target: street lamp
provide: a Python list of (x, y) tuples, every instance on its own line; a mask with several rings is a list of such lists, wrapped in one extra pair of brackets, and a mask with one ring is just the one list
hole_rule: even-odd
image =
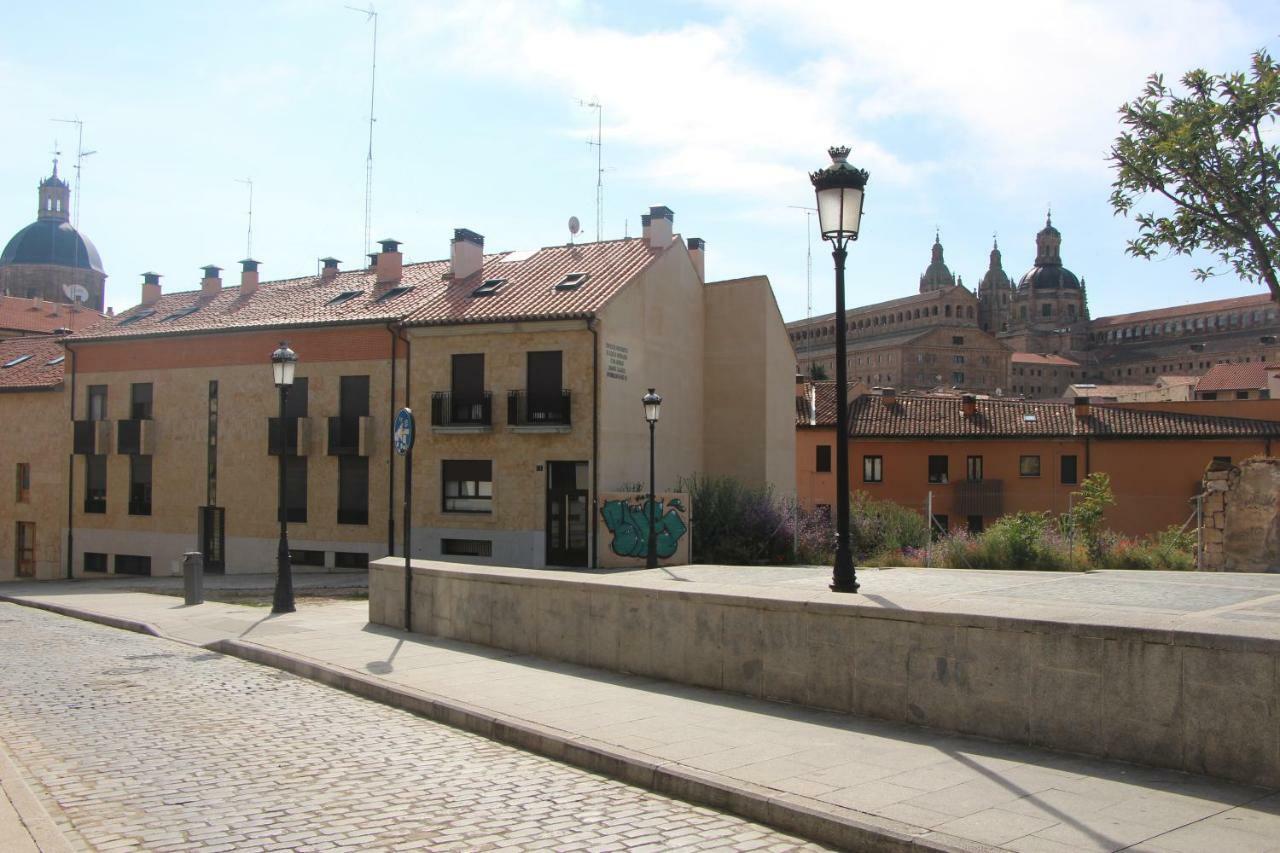
[(645, 418), (649, 425), (650, 434), (648, 516), (649, 517), (646, 568), (657, 568), (655, 503), (655, 427), (659, 417), (662, 397), (656, 393), (654, 388), (649, 388), (647, 394), (642, 398), (645, 414)]
[(278, 349), (272, 353), (271, 359), (275, 384), (279, 390), (279, 433), (280, 439), (278, 463), (278, 510), (280, 530), (277, 558), (277, 574), (272, 609), (272, 613), (289, 613), (295, 611), (291, 574), (291, 567), (287, 534), (286, 479), (286, 458), (288, 449), (286, 414), (286, 399), (293, 380), (298, 356), (283, 340)]
[(831, 591), (855, 593), (859, 590), (849, 542), (849, 426), (844, 273), (848, 242), (857, 241), (868, 173), (847, 163), (849, 147), (830, 147), (831, 165), (810, 175), (815, 190), (822, 238), (832, 243), (836, 278), (836, 370), (837, 414), (836, 467), (836, 550)]

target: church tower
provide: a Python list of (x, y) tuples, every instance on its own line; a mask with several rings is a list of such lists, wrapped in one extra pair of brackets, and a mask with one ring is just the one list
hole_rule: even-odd
[(957, 285), (956, 279), (943, 260), (943, 248), (940, 242), (940, 235), (936, 231), (935, 240), (932, 249), (931, 262), (920, 279), (919, 289), (921, 293), (926, 293)]
[(979, 326), (985, 331), (995, 334), (1008, 329), (1014, 290), (1012, 282), (1002, 267), (1002, 258), (997, 241), (993, 237), (993, 247), (991, 251), (989, 267), (980, 281), (978, 289), (979, 309)]

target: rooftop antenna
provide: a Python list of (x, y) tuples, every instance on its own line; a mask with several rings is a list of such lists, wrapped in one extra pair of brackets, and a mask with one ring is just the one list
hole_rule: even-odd
[(583, 107), (597, 110), (597, 132), (595, 141), (588, 141), (588, 145), (596, 148), (597, 156), (596, 218), (596, 242), (602, 242), (603, 212), (603, 175), (604, 171), (602, 163), (602, 105), (597, 98), (589, 102), (579, 101), (579, 105)]
[(568, 221), (568, 227), (570, 234), (570, 246), (574, 245), (574, 237), (580, 232), (580, 222), (577, 216), (571, 216)]
[(246, 184), (248, 189), (248, 218), (246, 258), (252, 259), (253, 255), (252, 250), (253, 220), (253, 181), (251, 177), (244, 179), (235, 179), (238, 183)]
[(55, 122), (77, 125), (77, 144), (74, 186), (73, 194), (74, 198), (73, 216), (72, 223), (74, 228), (78, 231), (79, 225), (82, 163), (85, 158), (98, 152), (94, 150), (85, 151), (83, 147), (83, 128), (84, 122), (77, 118), (71, 119), (51, 119)]
[(812, 263), (811, 240), (812, 232), (811, 223), (813, 215), (818, 211), (814, 207), (788, 205), (789, 208), (805, 211), (806, 219), (806, 234), (807, 240), (806, 263), (807, 298), (807, 312), (806, 319), (811, 319), (813, 314)]
[(373, 25), (372, 53), (370, 91), (368, 149), (366, 163), (366, 178), (363, 244), (362, 255), (370, 252), (373, 161), (373, 142), (375, 117), (374, 109), (376, 86), (376, 68), (377, 48), (378, 14), (371, 3), (367, 9), (348, 6), (344, 8), (366, 15), (366, 21), (372, 21)]

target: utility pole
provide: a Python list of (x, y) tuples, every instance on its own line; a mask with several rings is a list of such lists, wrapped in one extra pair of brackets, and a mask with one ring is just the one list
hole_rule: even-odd
[(595, 147), (597, 155), (596, 218), (596, 242), (602, 242), (603, 214), (603, 196), (602, 133), (602, 104), (596, 99), (590, 102), (578, 101), (581, 106), (597, 110), (597, 132), (595, 141), (588, 141), (587, 145)]
[(811, 240), (812, 234), (811, 219), (818, 209), (806, 206), (788, 205), (789, 208), (805, 211), (806, 219), (806, 237), (807, 241), (806, 260), (807, 306), (806, 319), (811, 319), (813, 314), (812, 263)]
[(71, 119), (51, 119), (55, 122), (77, 125), (77, 146), (73, 195), (74, 201), (72, 212), (72, 226), (79, 231), (79, 220), (81, 204), (81, 174), (83, 159), (98, 152), (94, 150), (85, 151), (83, 147), (83, 130), (84, 122), (77, 118)]
[(370, 89), (368, 144), (366, 163), (366, 176), (363, 241), (362, 254), (367, 255), (371, 248), (371, 218), (373, 163), (373, 149), (375, 114), (375, 109), (378, 14), (371, 3), (367, 10), (346, 5), (346, 8), (366, 15), (366, 20), (373, 22), (372, 53)]

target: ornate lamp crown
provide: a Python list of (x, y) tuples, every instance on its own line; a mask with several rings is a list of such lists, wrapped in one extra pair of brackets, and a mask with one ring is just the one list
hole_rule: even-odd
[(846, 161), (851, 149), (846, 146), (832, 146), (828, 152), (833, 162), (827, 168), (810, 173), (810, 179), (816, 189), (822, 189), (838, 187), (864, 188), (869, 176), (867, 171), (851, 165)]

